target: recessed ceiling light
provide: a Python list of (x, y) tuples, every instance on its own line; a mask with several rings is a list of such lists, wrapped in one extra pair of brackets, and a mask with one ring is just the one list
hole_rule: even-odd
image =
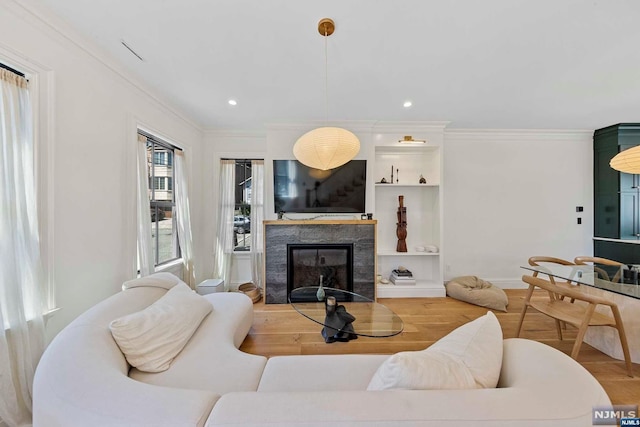
[(408, 108), (410, 108), (412, 106), (412, 102), (409, 100), (408, 100), (403, 103), (403, 107)]
[(232, 106), (236, 106), (237, 105), (237, 101), (234, 99), (229, 99), (228, 102), (228, 104)]

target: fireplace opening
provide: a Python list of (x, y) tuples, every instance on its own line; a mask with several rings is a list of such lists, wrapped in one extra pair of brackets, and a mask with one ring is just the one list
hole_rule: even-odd
[(287, 244), (287, 296), (295, 289), (302, 287), (319, 287), (321, 276), (323, 287), (353, 292), (353, 244)]

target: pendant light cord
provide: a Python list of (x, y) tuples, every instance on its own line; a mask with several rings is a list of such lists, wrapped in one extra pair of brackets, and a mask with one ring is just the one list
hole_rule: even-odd
[(324, 33), (325, 39), (325, 122), (328, 126), (328, 46), (328, 42), (327, 25), (325, 22), (324, 26), (325, 30), (325, 35)]

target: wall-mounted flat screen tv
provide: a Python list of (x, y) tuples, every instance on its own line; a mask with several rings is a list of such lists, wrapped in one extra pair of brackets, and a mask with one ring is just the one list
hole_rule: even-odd
[(274, 182), (274, 204), (275, 212), (305, 213), (360, 213), (365, 212), (366, 173), (366, 160), (353, 160), (340, 167), (326, 171), (310, 168), (295, 160), (273, 160)]

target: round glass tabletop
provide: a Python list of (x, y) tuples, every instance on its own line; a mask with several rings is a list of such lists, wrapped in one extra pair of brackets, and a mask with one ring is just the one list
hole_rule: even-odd
[(399, 334), (403, 329), (403, 320), (387, 307), (358, 294), (342, 290), (330, 288), (323, 288), (325, 297), (318, 298), (318, 287), (301, 287), (293, 290), (289, 296), (289, 301), (295, 310), (309, 319), (323, 326), (331, 326), (325, 324), (326, 314), (326, 307), (325, 302), (327, 297), (334, 296), (337, 304), (343, 306), (355, 319), (352, 324), (355, 334), (360, 336), (377, 337), (387, 337)]

